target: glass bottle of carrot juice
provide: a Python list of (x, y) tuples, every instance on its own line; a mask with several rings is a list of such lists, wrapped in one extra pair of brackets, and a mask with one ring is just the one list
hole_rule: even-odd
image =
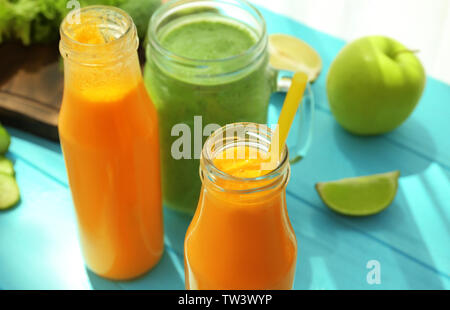
[(287, 147), (283, 150), (280, 160), (274, 168), (267, 169), (267, 159), (271, 138), (271, 130), (265, 126), (249, 123), (238, 123), (225, 126), (213, 133), (205, 143), (200, 160), (200, 172), (202, 183), (200, 198), (196, 212), (186, 234), (184, 246), (186, 289), (292, 289), (297, 255), (297, 245), (296, 238), (288, 217), (286, 205), (286, 187), (290, 172)]
[(98, 275), (113, 279), (128, 279), (141, 275), (156, 264), (163, 252), (163, 230), (157, 114), (144, 86), (137, 53), (138, 40), (135, 27), (129, 15), (120, 9), (104, 6), (92, 6), (71, 12), (61, 24), (60, 51), (64, 59), (64, 93), (59, 119), (59, 133), (77, 217), (81, 245), (87, 267)]

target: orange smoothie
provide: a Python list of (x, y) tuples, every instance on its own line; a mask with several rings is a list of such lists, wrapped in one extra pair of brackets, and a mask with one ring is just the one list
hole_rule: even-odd
[[(203, 182), (200, 200), (196, 212), (187, 232), (185, 242), (186, 289), (292, 289), (296, 263), (297, 249), (296, 238), (287, 215), (285, 192), (285, 188), (289, 175), (289, 164), (279, 169), (280, 174), (276, 176), (264, 170), (262, 164), (268, 161), (266, 154), (255, 148), (244, 146), (235, 146), (219, 153), (210, 163), (220, 174), (211, 174), (203, 164)], [(224, 173), (226, 177), (221, 177), (220, 173)]]
[(129, 44), (118, 44), (127, 37), (109, 38), (99, 31), (96, 23), (87, 23), (83, 28), (83, 18), (95, 19), (97, 11), (83, 11), (81, 15), (82, 24), (73, 29), (63, 23), (61, 27), (62, 37), (61, 50), (65, 60), (65, 80), (63, 101), (59, 117), (59, 132), (74, 204), (76, 209), (80, 239), (85, 261), (89, 269), (101, 276), (114, 279), (128, 279), (141, 275), (156, 264), (163, 252), (163, 231), (157, 114), (144, 86), (133, 38), (129, 38)]

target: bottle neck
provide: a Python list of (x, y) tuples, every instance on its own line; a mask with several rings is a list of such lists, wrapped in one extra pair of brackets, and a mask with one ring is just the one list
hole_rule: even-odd
[[(252, 149), (267, 153), (269, 151), (272, 135), (272, 131), (267, 126), (253, 123), (235, 123), (223, 127), (214, 132), (206, 141), (203, 149), (200, 164), (200, 175), (205, 189), (218, 194), (239, 199), (246, 202), (257, 201), (285, 190), (290, 174), (289, 158), (286, 146), (282, 153), (281, 158), (275, 168), (267, 171), (266, 173), (255, 177), (237, 177), (221, 170), (214, 163), (217, 156), (223, 156), (223, 151), (231, 148), (242, 147), (251, 147)], [(243, 156), (251, 156), (248, 153)], [(236, 156), (235, 152), (231, 152)], [(230, 160), (227, 156), (226, 160)]]
[(114, 7), (106, 6), (90, 6), (73, 11), (66, 16), (60, 27), (60, 52), (65, 61), (81, 65), (95, 67), (100, 67), (109, 66), (119, 62), (135, 54), (139, 43), (135, 26), (130, 16), (124, 11)]
[[(117, 8), (105, 6), (90, 6), (72, 12), (63, 21), (60, 28), (61, 37), (60, 46), (60, 52), (64, 59), (64, 78), (65, 90), (76, 93), (95, 101), (99, 101), (112, 97), (116, 98), (121, 96), (137, 85), (141, 78), (141, 73), (137, 53), (138, 39), (135, 27), (130, 16), (125, 12)], [(78, 14), (76, 19), (73, 14)]]

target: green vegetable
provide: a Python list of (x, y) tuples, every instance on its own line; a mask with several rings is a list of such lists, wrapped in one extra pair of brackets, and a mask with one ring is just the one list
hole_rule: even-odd
[(36, 42), (47, 42), (58, 39), (58, 25), (69, 9), (66, 8), (67, 0), (0, 0), (0, 43), (7, 41), (19, 41), (26, 45)]
[[(0, 155), (0, 210), (7, 209), (17, 204), (20, 199), (19, 189), (15, 180), (14, 175), (15, 174), (12, 161), (8, 159), (2, 155)], [(10, 143), (10, 136), (4, 127), (0, 123), (0, 154), (6, 153), (9, 147)]]
[[(59, 37), (59, 26), (62, 20), (71, 8), (67, 8), (68, 0), (0, 0), (0, 43), (8, 41), (19, 41), (26, 45), (34, 43), (44, 43), (57, 41)], [(110, 5), (122, 8), (130, 14), (136, 24), (139, 36), (142, 41), (146, 32), (148, 22), (152, 14), (160, 4), (162, 0), (78, 0), (82, 7), (95, 4), (104, 5)]]
[(161, 4), (161, 0), (128, 0), (123, 4), (119, 7), (121, 8), (130, 14), (136, 26), (139, 38), (143, 41), (146, 35), (147, 30), (149, 21), (152, 15)]
[(16, 205), (20, 200), (20, 192), (16, 181), (13, 176), (0, 173), (0, 210), (5, 210), (10, 208)]
[(0, 155), (3, 154), (5, 154), (8, 150), (11, 140), (9, 133), (8, 133), (4, 127), (0, 124)]
[(14, 176), (14, 169), (12, 161), (7, 158), (3, 156), (0, 156), (0, 173), (9, 175)]

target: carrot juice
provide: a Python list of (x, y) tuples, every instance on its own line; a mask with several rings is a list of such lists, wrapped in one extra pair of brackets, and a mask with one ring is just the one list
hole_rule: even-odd
[(186, 234), (185, 243), (185, 272), (187, 289), (291, 289), (293, 285), (297, 253), (297, 242), (287, 214), (285, 189), (289, 178), (289, 162), (286, 148), (282, 159), (275, 169), (266, 171), (263, 165), (267, 160), (268, 140), (269, 134), (259, 141), (252, 141), (256, 135), (270, 131), (264, 126), (260, 125), (244, 130), (242, 137), (233, 139), (221, 138), (225, 131), (241, 126), (247, 127), (250, 123), (230, 124), (215, 132), (205, 143), (201, 159), (202, 188), (198, 207)]
[(64, 93), (59, 119), (59, 133), (78, 222), (80, 240), (85, 261), (89, 269), (101, 276), (114, 279), (129, 279), (143, 274), (157, 263), (163, 252), (163, 232), (157, 113), (144, 87), (136, 50), (138, 44), (135, 27), (131, 19), (124, 11), (110, 7), (94, 6), (81, 9), (78, 23), (70, 23), (67, 16), (62, 24), (60, 49), (64, 59)]

